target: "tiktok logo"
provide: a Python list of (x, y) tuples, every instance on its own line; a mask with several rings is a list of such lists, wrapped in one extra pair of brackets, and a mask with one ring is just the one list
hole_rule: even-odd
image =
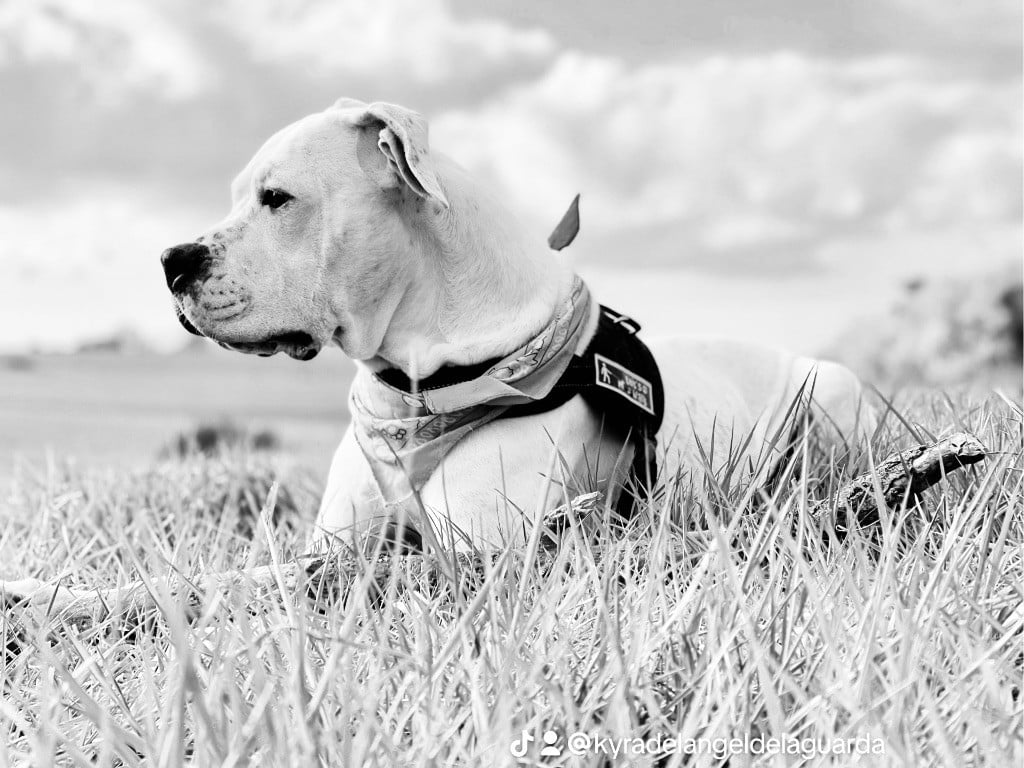
[(523, 730), (519, 739), (514, 740), (511, 744), (509, 749), (512, 756), (517, 757), (522, 757), (526, 755), (529, 749), (529, 744), (535, 740), (534, 736), (526, 730)]

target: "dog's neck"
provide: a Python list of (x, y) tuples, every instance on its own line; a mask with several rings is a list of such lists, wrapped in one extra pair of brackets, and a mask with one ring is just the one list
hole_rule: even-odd
[(413, 200), (406, 204), (405, 215), (410, 216), (413, 245), (411, 278), (393, 315), (375, 360), (367, 361), (371, 368), (397, 367), (412, 379), (424, 378), (445, 366), (466, 366), (509, 354), (538, 333), (553, 317), (572, 286), (572, 272), (558, 255), (548, 249), (542, 236), (527, 233), (508, 209), (483, 185), (473, 180), (466, 171), (442, 156), (435, 156), (436, 168), (450, 207), (442, 212), (426, 200), (426, 205)]

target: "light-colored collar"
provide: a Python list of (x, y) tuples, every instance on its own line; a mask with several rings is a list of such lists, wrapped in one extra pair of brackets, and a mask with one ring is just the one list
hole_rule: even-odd
[(388, 504), (402, 502), (420, 488), (439, 466), (447, 452), (470, 431), (499, 417), (511, 407), (540, 400), (549, 394), (570, 363), (572, 356), (584, 349), (595, 326), (599, 309), (582, 280), (575, 275), (569, 295), (549, 323), (533, 338), (474, 378), (430, 389), (407, 392), (392, 386), (366, 368), (360, 368), (351, 388), (350, 401), (355, 437), (370, 466), (384, 501)]

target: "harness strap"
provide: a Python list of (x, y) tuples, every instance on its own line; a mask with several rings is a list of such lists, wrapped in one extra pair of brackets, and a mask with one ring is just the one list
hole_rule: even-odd
[(621, 440), (633, 444), (634, 454), (629, 477), (620, 494), (618, 511), (626, 516), (650, 493), (657, 476), (655, 437), (664, 417), (664, 389), (659, 370), (651, 352), (637, 336), (640, 326), (636, 321), (602, 305), (596, 332), (585, 350), (572, 358), (565, 372), (545, 398), (527, 404), (514, 406), (505, 411), (500, 418), (512, 418), (547, 412), (561, 406), (578, 394), (603, 417), (605, 427)]

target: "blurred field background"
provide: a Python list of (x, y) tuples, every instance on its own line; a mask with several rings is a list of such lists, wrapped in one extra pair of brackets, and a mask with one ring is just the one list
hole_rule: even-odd
[(141, 348), (97, 350), (66, 354), (27, 354), (0, 356), (0, 480), (9, 479), (17, 469), (40, 468), (51, 462), (72, 463), (82, 468), (117, 467), (126, 470), (143, 468), (163, 454), (176, 451), (179, 435), (192, 436), (200, 426), (237, 429), (255, 436), (263, 431), (273, 436), (267, 448), (286, 455), (289, 461), (305, 466), (318, 477), (326, 476), (327, 464), (347, 423), (347, 393), (352, 367), (340, 354), (326, 356), (302, 366), (287, 358), (264, 359), (231, 354), (204, 342), (167, 355)]

